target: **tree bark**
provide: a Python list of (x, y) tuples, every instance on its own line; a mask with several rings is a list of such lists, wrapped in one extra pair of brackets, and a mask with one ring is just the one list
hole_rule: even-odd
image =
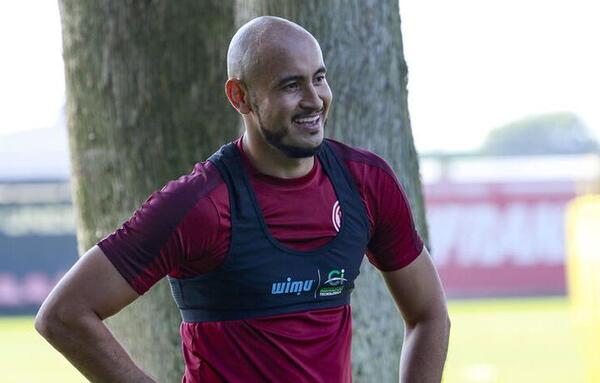
[[(303, 26), (317, 38), (321, 46), (328, 71), (327, 75), (334, 97), (327, 127), (328, 135), (353, 145), (369, 149), (386, 159), (399, 177), (409, 199), (419, 233), (426, 242), (428, 238), (418, 165), (418, 160), (413, 141), (407, 104), (407, 67), (404, 59), (398, 1), (364, 0), (347, 1), (237, 0), (236, 24), (239, 26), (254, 17), (262, 15), (280, 16), (294, 21)], [(356, 382), (397, 382), (399, 355), (402, 342), (402, 324), (396, 308), (377, 272), (365, 261), (353, 295), (353, 375)]]
[[(77, 231), (80, 254), (125, 221), (151, 192), (158, 189), (169, 180), (191, 171), (194, 163), (202, 161), (220, 146), (237, 135), (238, 119), (227, 103), (223, 88), (226, 77), (226, 53), (229, 41), (234, 32), (233, 1), (219, 0), (165, 2), (161, 1), (89, 1), (61, 0), (59, 4), (63, 29), (63, 50), (67, 88), (67, 107), (72, 169), (72, 182), (78, 222)], [(137, 363), (161, 382), (176, 382), (181, 379), (183, 368), (178, 330), (181, 319), (170, 296), (168, 285), (164, 280), (129, 307), (108, 321), (109, 326)]]

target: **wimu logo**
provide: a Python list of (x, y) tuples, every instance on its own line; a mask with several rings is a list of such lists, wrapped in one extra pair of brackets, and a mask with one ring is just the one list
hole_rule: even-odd
[[(345, 270), (343, 269), (339, 270), (335, 269), (331, 270), (327, 275), (327, 279), (323, 282), (320, 270), (317, 269), (317, 274), (318, 282), (314, 292), (315, 299), (319, 296), (331, 296), (341, 294), (345, 288), (344, 283), (348, 281), (344, 276)], [(271, 295), (288, 294), (293, 294), (300, 295), (305, 292), (313, 291), (314, 279), (300, 280), (294, 280), (290, 277), (287, 277), (285, 281), (272, 283)]]
[(282, 282), (276, 282), (272, 284), (272, 290), (271, 294), (286, 294), (295, 293), (299, 295), (303, 292), (307, 292), (311, 291), (314, 280), (292, 281), (289, 276), (286, 281)]

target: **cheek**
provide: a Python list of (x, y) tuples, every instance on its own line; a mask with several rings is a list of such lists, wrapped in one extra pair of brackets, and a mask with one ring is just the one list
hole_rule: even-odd
[(269, 100), (265, 105), (269, 112), (269, 115), (275, 118), (289, 118), (289, 115), (294, 113), (296, 109), (299, 102), (299, 98), (293, 95), (285, 95), (279, 95)]
[(299, 101), (291, 97), (287, 97), (289, 98), (284, 98), (283, 97), (276, 110), (277, 117), (282, 120), (290, 121), (297, 112), (298, 114), (298, 109)]
[(261, 113), (262, 123), (274, 129), (286, 129), (291, 122), (292, 118), (294, 115), (294, 110), (292, 109), (284, 108), (280, 105), (271, 105), (271, 108)]

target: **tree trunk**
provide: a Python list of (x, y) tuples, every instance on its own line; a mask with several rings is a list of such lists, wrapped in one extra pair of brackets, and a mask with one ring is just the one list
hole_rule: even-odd
[[(88, 1), (60, 0), (60, 9), (63, 28), (63, 44), (67, 90), (67, 104), (72, 166), (72, 183), (77, 213), (79, 250), (83, 252), (126, 220), (151, 192), (158, 189), (169, 180), (191, 171), (194, 163), (201, 161), (237, 134), (238, 118), (228, 105), (223, 89), (226, 78), (226, 53), (229, 41), (234, 32), (233, 1), (219, 0), (165, 2), (161, 1)], [(164, 281), (109, 321), (109, 326), (138, 364), (161, 382), (175, 382), (181, 379), (183, 369), (178, 331), (180, 317), (170, 296), (168, 286)]]
[[(365, 0), (345, 1), (340, 0), (318, 1), (304, 1), (238, 0), (236, 22), (238, 26), (254, 17), (262, 15), (276, 15), (295, 21), (311, 32), (321, 44), (328, 72), (327, 77), (334, 96), (327, 127), (328, 135), (353, 145), (366, 148), (385, 158), (395, 170), (407, 193), (419, 233), (427, 241), (427, 232), (417, 157), (413, 142), (407, 105), (407, 69), (403, 52), (398, 1)], [(402, 341), (402, 326), (397, 310), (382, 281), (373, 268), (365, 261), (353, 295), (353, 375), (356, 382), (397, 382), (399, 354)]]

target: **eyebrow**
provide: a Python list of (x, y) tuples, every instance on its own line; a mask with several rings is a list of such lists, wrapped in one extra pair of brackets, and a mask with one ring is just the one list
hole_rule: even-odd
[[(279, 87), (289, 82), (297, 81), (302, 79), (303, 77), (304, 76), (296, 75), (291, 75), (293, 76), (288, 76), (283, 78), (283, 79), (277, 81), (277, 82), (274, 87)], [(323, 74), (327, 71), (325, 66), (321, 66), (313, 75), (314, 76), (318, 74)]]

